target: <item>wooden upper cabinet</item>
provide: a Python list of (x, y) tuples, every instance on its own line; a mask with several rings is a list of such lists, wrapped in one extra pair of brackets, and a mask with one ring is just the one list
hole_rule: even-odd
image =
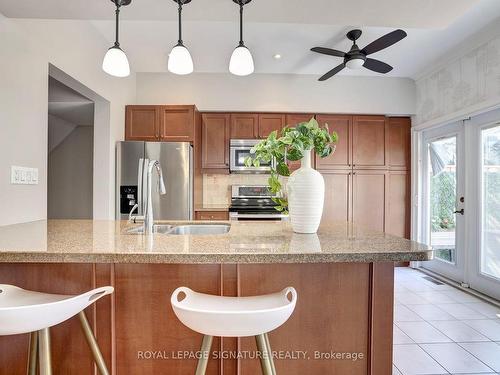
[(404, 170), (409, 169), (410, 163), (410, 142), (411, 120), (407, 117), (392, 117), (388, 119), (388, 140), (387, 144), (388, 162), (390, 169), (395, 169)]
[(231, 116), (229, 114), (219, 113), (206, 113), (202, 115), (202, 145), (201, 149), (202, 155), (202, 169), (222, 169), (229, 170), (229, 148), (230, 120)]
[(151, 105), (130, 105), (126, 107), (125, 136), (125, 140), (146, 141), (153, 141), (158, 140), (160, 129), (159, 122), (160, 124), (160, 110), (159, 106)]
[(259, 114), (258, 119), (258, 138), (267, 138), (270, 133), (274, 131), (278, 131), (278, 137), (280, 132), (285, 125), (285, 115), (281, 114)]
[(387, 196), (386, 191), (387, 178), (388, 172), (379, 170), (357, 170), (353, 172), (352, 212), (352, 221), (361, 227), (382, 232), (385, 230), (385, 220)]
[(185, 142), (192, 142), (194, 138), (195, 112), (195, 107), (191, 105), (169, 105), (165, 106), (161, 106), (160, 125), (160, 141)]
[(322, 158), (316, 155), (316, 168), (319, 170), (344, 169), (350, 169), (352, 163), (351, 161), (352, 157), (351, 153), (352, 147), (352, 116), (342, 115), (318, 115), (316, 118), (320, 126), (328, 125), (330, 133), (334, 131), (338, 133), (339, 140), (336, 146), (335, 152), (326, 158)]
[(194, 105), (131, 105), (126, 107), (125, 140), (148, 141), (162, 141), (185, 142), (194, 142), (194, 133), (196, 109)]
[(259, 115), (252, 113), (235, 113), (231, 115), (231, 122), (230, 139), (253, 139), (258, 138), (259, 131), (258, 126)]
[(285, 125), (290, 127), (294, 127), (298, 124), (303, 122), (307, 122), (312, 118), (316, 116), (313, 114), (293, 113), (291, 114), (286, 114), (285, 119)]
[(384, 168), (387, 166), (386, 161), (386, 129), (387, 125), (385, 116), (353, 116), (353, 131), (352, 151), (353, 155), (353, 167), (358, 168)]

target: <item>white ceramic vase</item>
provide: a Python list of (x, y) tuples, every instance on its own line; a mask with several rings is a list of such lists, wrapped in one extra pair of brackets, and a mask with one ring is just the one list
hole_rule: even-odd
[(325, 189), (323, 176), (311, 166), (311, 151), (306, 151), (301, 161), (301, 167), (290, 175), (287, 186), (289, 213), (293, 231), (297, 233), (316, 233), (318, 229), (322, 216), (324, 201), (324, 193)]

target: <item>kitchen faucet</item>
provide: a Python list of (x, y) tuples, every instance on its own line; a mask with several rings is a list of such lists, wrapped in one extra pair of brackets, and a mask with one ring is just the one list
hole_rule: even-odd
[(144, 217), (144, 234), (152, 234), (153, 232), (154, 217), (153, 213), (152, 194), (152, 176), (153, 170), (156, 170), (158, 177), (158, 187), (157, 187), (159, 194), (164, 195), (166, 192), (161, 166), (158, 160), (154, 160), (144, 159), (144, 164), (146, 167), (146, 175), (147, 179), (146, 186), (146, 201)]

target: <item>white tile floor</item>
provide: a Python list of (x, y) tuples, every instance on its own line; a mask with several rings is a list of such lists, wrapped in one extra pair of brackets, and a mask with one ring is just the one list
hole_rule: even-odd
[(393, 375), (418, 375), (459, 374), (475, 375), (480, 374), (500, 374), (500, 309), (462, 291), (445, 284), (437, 285), (423, 278), (425, 274), (409, 268), (396, 268), (395, 276), (394, 341)]

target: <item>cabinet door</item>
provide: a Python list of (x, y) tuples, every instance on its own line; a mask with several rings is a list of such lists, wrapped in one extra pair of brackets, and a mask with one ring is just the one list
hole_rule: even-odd
[(183, 142), (192, 142), (194, 137), (194, 106), (189, 106), (174, 105), (170, 106), (161, 106), (160, 127), (160, 137), (162, 141)]
[(385, 227), (386, 198), (385, 194), (386, 190), (387, 172), (375, 170), (357, 170), (353, 172), (353, 189), (352, 198), (353, 222), (361, 227), (379, 231), (384, 231)]
[(231, 114), (231, 139), (254, 139), (258, 137), (258, 114), (250, 114), (238, 113), (236, 114)]
[(388, 185), (386, 197), (387, 205), (386, 226), (385, 231), (399, 237), (409, 238), (410, 233), (410, 193), (409, 174), (405, 171), (390, 171), (388, 175)]
[(307, 122), (312, 118), (316, 116), (313, 114), (293, 113), (291, 114), (286, 114), (285, 121), (285, 125), (290, 127), (294, 127), (298, 124), (302, 122)]
[(221, 221), (229, 220), (229, 215), (228, 211), (197, 211), (195, 215), (196, 219), (196, 220), (209, 221)]
[(258, 138), (265, 138), (273, 131), (278, 131), (278, 137), (281, 130), (285, 124), (285, 115), (281, 114), (259, 114), (258, 125)]
[(352, 126), (352, 116), (340, 115), (318, 115), (316, 118), (320, 126), (328, 125), (330, 133), (334, 131), (338, 133), (339, 140), (336, 146), (335, 152), (326, 158), (321, 158), (316, 155), (316, 168), (319, 170), (342, 169), (351, 169), (351, 164)]
[[(366, 263), (326, 263), (322, 264), (239, 264), (239, 277), (238, 288), (241, 296), (260, 295), (282, 290), (291, 285), (297, 290), (298, 298), (296, 308), (288, 321), (281, 327), (269, 333), (270, 344), (274, 353), (296, 353), (300, 351), (306, 354), (304, 357), (292, 359), (275, 358), (276, 373), (283, 375), (329, 375), (334, 374), (367, 375), (369, 357), (366, 353), (363, 358), (356, 361), (348, 360), (336, 360), (314, 357), (314, 353), (329, 353), (333, 350), (340, 352), (351, 352), (370, 353), (369, 342), (370, 323), (366, 313), (370, 310), (369, 298), (370, 292), (370, 265)], [(259, 359), (254, 356), (238, 359), (239, 375), (252, 375), (261, 374)], [(253, 353), (256, 349), (255, 340), (252, 336), (239, 339), (241, 353)], [(296, 235), (299, 243), (303, 246), (303, 235)], [(292, 252), (294, 244), (292, 240), (290, 244)], [(369, 373), (380, 375), (384, 372)], [(383, 345), (381, 340), (377, 345)], [(390, 357), (388, 363), (390, 368)]]
[(388, 161), (390, 169), (394, 169), (405, 170), (410, 168), (410, 138), (411, 122), (410, 118), (403, 117), (388, 118), (388, 144), (387, 148), (388, 156)]
[(230, 122), (230, 114), (214, 113), (212, 114), (202, 114), (202, 145), (201, 149), (202, 153), (202, 169), (223, 169), (228, 170), (229, 166), (229, 144)]
[(131, 105), (126, 107), (125, 138), (125, 140), (148, 141), (155, 141), (159, 139), (160, 125), (159, 127), (160, 119), (160, 107), (152, 105)]
[(353, 116), (353, 140), (352, 145), (353, 151), (353, 166), (357, 168), (386, 168), (386, 162), (385, 153), (386, 147), (386, 118), (383, 116)]
[(352, 186), (352, 176), (350, 171), (339, 170), (323, 174), (325, 182), (325, 197), (323, 214), (322, 219), (322, 223), (331, 223), (335, 221), (351, 221), (351, 214), (350, 201)]
[[(297, 113), (295, 114), (287, 114), (285, 117), (285, 126), (291, 127), (295, 127), (298, 124), (303, 122), (307, 122), (312, 118), (314, 117), (314, 114), (305, 114)], [(289, 168), (291, 172), (300, 168), (300, 161), (289, 161), (288, 164)], [(314, 158), (313, 160), (313, 165), (314, 163)]]

